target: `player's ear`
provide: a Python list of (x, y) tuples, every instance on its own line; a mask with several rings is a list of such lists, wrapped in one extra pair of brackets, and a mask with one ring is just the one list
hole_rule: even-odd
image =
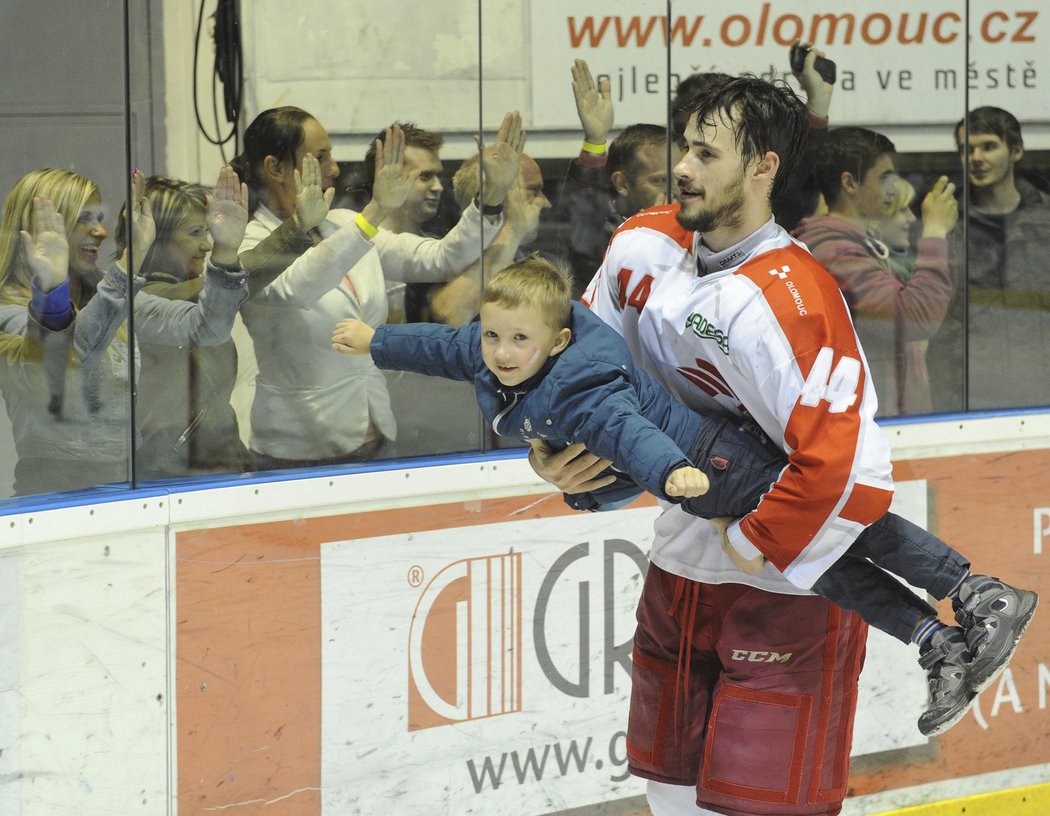
[(780, 166), (780, 159), (778, 154), (772, 151), (767, 151), (758, 161), (755, 166), (754, 173), (754, 179), (771, 183), (778, 171)]
[(558, 354), (566, 348), (571, 338), (571, 329), (566, 327), (562, 329), (557, 333), (555, 343), (551, 350), (550, 355), (551, 356)]
[(623, 197), (628, 196), (629, 192), (625, 173), (620, 170), (615, 170), (610, 176), (610, 181), (617, 194)]

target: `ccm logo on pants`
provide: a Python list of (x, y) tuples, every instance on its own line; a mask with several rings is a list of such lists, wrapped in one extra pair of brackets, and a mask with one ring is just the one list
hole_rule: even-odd
[(794, 653), (789, 653), (781, 654), (777, 652), (734, 649), (731, 653), (731, 657), (732, 661), (759, 663), (788, 663), (791, 659)]

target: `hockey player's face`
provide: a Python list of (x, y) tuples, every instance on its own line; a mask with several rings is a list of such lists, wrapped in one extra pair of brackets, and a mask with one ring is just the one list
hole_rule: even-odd
[(704, 123), (700, 128), (694, 115), (690, 120), (685, 132), (687, 151), (674, 169), (681, 209), (677, 218), (685, 228), (703, 233), (723, 228), (735, 229), (741, 224), (745, 207), (744, 190), (745, 169), (737, 147), (731, 125), (721, 120)]
[(570, 334), (569, 329), (556, 330), (550, 326), (539, 309), (531, 306), (505, 307), (495, 303), (484, 303), (480, 311), (482, 357), (486, 365), (504, 386), (519, 385), (538, 373), (548, 358), (564, 349), (568, 342)]

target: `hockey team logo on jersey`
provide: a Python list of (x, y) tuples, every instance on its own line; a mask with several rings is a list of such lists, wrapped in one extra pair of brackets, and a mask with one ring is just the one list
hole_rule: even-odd
[(436, 574), (422, 591), (409, 630), (408, 730), (412, 731), (517, 712), (522, 710), (522, 553), (507, 554), (455, 561)]
[(699, 358), (695, 359), (696, 368), (681, 366), (676, 369), (682, 376), (713, 398), (726, 397), (736, 403), (736, 409), (742, 413), (746, 410), (721, 374), (715, 366), (706, 360)]
[(714, 340), (723, 354), (728, 355), (728, 337), (725, 331), (717, 327), (701, 314), (694, 312), (687, 317), (685, 328), (692, 331), (697, 338)]

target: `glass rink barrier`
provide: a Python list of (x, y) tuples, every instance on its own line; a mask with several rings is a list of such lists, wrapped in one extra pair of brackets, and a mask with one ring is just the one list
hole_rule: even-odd
[[(455, 0), (382, 4), (213, 0), (36, 4), (7, 0), (0, 7), (0, 402), (0, 816), (409, 813), (664, 816), (666, 787), (699, 813), (799, 816), (978, 813), (1050, 813), (1050, 643), (1039, 611), (1009, 663), (942, 734), (919, 731), (929, 686), (916, 649), (828, 603), (829, 623), (803, 651), (697, 630), (717, 656), (662, 663), (633, 653), (637, 609), (653, 565), (684, 574), (665, 604), (676, 621), (730, 586), (766, 588), (755, 631), (770, 631), (841, 550), (886, 509), (958, 548), (977, 572), (1041, 594), (1050, 590), (1050, 281), (1044, 260), (1050, 241), (1050, 14), (1029, 0), (887, 0), (854, 8), (819, 0)], [(760, 428), (778, 457), (771, 502), (725, 532), (690, 518), (696, 546), (668, 556), (683, 513), (667, 510), (665, 444), (700, 465), (695, 412)], [(557, 447), (573, 440), (616, 462), (619, 493), (565, 501)], [(755, 546), (785, 491), (798, 518), (824, 514), (797, 542)], [(825, 680), (796, 694), (740, 679), (786, 675), (818, 654)], [(732, 543), (792, 551), (751, 578)], [(663, 697), (652, 723), (630, 696), (645, 684)], [(948, 624), (956, 623), (951, 603), (911, 587)], [(546, 300), (514, 282), (546, 275)]]

